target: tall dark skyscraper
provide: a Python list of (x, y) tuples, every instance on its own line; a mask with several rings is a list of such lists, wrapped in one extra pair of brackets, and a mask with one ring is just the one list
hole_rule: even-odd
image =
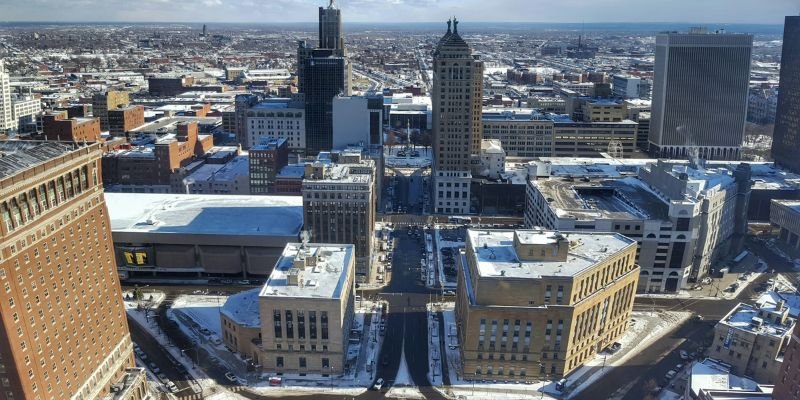
[(698, 27), (687, 33), (663, 33), (656, 36), (655, 70), (652, 100), (652, 110), (649, 137), (650, 151), (656, 158), (697, 158), (713, 160), (739, 160), (744, 131), (747, 109), (753, 36), (748, 34), (709, 33)]
[(342, 34), (341, 12), (335, 5), (335, 1), (331, 0), (327, 8), (319, 7), (319, 47), (311, 48), (306, 41), (298, 41), (297, 56), (297, 83), (299, 93), (304, 94), (306, 126), (306, 153), (312, 155), (332, 149), (332, 106), (334, 97), (340, 95), (350, 96), (352, 67), (346, 56)]
[(795, 172), (800, 172), (800, 114), (800, 16), (787, 16), (785, 20), (780, 75), (779, 90), (775, 124), (773, 136), (772, 155), (776, 163)]
[(344, 84), (347, 67), (345, 58), (334, 56), (334, 50), (328, 49), (316, 49), (311, 52), (311, 56), (305, 60), (303, 85), (305, 98), (306, 138), (306, 153), (310, 155), (316, 154), (321, 151), (332, 150), (333, 132), (332, 118), (333, 98), (345, 91)]
[(341, 11), (336, 6), (334, 0), (331, 0), (327, 8), (319, 7), (319, 48), (338, 50), (336, 56), (344, 56), (344, 43), (342, 33), (342, 28)]

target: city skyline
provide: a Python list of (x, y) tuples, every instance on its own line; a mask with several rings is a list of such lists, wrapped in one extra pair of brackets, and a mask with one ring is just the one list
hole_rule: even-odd
[[(615, 0), (613, 6), (582, 0), (568, 0), (550, 8), (549, 3), (518, 0), (503, 0), (503, 7), (483, 7), (480, 0), (392, 0), (388, 2), (373, 0), (342, 0), (335, 2), (339, 8), (347, 9), (346, 23), (385, 21), (387, 15), (403, 15), (403, 22), (435, 22), (454, 14), (463, 20), (487, 22), (598, 23), (617, 22), (653, 22), (781, 24), (785, 15), (798, 15), (800, 7), (794, 0), (777, 0), (766, 3), (759, 3), (746, 0), (692, 2), (687, 0), (660, 4), (649, 4), (646, 10), (632, 0)], [(79, 0), (75, 7), (66, 8), (56, 7), (55, 0), (39, 0), (31, 1), (11, 0), (6, 3), (4, 22), (28, 21), (43, 22), (197, 22), (309, 22), (317, 7), (327, 5), (327, 1), (315, 0), (275, 0), (266, 5), (250, 0), (202, 0), (203, 8), (187, 1), (145, 0), (133, 3), (117, 2), (102, 2), (95, 0)], [(536, 11), (529, 15), (521, 10)]]

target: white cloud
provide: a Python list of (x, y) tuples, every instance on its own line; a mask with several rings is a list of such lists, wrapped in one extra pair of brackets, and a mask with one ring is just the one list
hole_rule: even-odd
[[(721, 22), (734, 23), (782, 23), (784, 15), (797, 14), (797, 0), (770, 0), (761, 2), (750, 0), (674, 0), (668, 1), (646, 0), (560, 0), (556, 2), (551, 0), (336, 0), (338, 7), (342, 9), (345, 22), (402, 22), (443, 21), (453, 14), (463, 21), (585, 22), (652, 22), (673, 21), (707, 23)], [(62, 0), (0, 0), (1, 19), (11, 21), (20, 20), (45, 21), (165, 21), (188, 22), (310, 22), (316, 19), (316, 7), (327, 5), (328, 0), (202, 0), (198, 3), (194, 0), (75, 0), (65, 7)]]

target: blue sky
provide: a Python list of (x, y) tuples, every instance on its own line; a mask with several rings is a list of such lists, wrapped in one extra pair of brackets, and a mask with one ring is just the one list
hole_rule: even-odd
[[(800, 0), (532, 0), (338, 0), (337, 5), (342, 9), (345, 22), (425, 22), (446, 20), (449, 15), (456, 15), (461, 21), (558, 22), (699, 22), (781, 24), (785, 15), (797, 15), (800, 11)], [(318, 6), (327, 4), (327, 0), (72, 0), (0, 0), (0, 21), (163, 21), (186, 22), (306, 22), (316, 20)]]

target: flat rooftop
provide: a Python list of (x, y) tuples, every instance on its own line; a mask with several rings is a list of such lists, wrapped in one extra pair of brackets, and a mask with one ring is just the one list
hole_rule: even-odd
[[(266, 283), (262, 288), (259, 296), (268, 298), (293, 297), (334, 299), (339, 299), (346, 282), (354, 247), (350, 245), (301, 243), (288, 243), (284, 249)], [(296, 257), (312, 259), (314, 260), (302, 270), (298, 271), (294, 266)], [(298, 285), (289, 284), (289, 274), (298, 273)]]
[(350, 183), (369, 183), (373, 177), (369, 174), (353, 173), (350, 168), (354, 168), (375, 167), (371, 160), (365, 160), (363, 164), (331, 164), (330, 166), (325, 168), (325, 175), (323, 179), (304, 179), (304, 184), (333, 183), (341, 184)]
[(105, 193), (113, 232), (133, 232), (178, 234), (288, 236), (297, 237), (303, 224), (302, 198), (298, 196), (201, 195), (197, 194), (153, 194), (131, 193)]
[(160, 134), (175, 133), (177, 130), (177, 124), (181, 122), (197, 122), (199, 126), (202, 125), (215, 125), (221, 122), (221, 117), (205, 117), (183, 116), (173, 116), (171, 117), (164, 117), (131, 130), (130, 132), (133, 134), (141, 133), (146, 134)]
[[(770, 318), (768, 313), (766, 318), (759, 316), (760, 309), (754, 306), (742, 303), (740, 303), (723, 319), (719, 323), (730, 327), (736, 329), (760, 335), (780, 337), (790, 334), (794, 323), (794, 319), (788, 320), (792, 322), (787, 325), (776, 323), (774, 319)], [(775, 311), (775, 307), (769, 307), (765, 309), (768, 312)]]
[(585, 181), (563, 178), (540, 179), (531, 181), (532, 185), (545, 197), (549, 205), (559, 218), (573, 217), (578, 220), (615, 219), (639, 220), (644, 219), (662, 219), (667, 218), (669, 210), (669, 203), (664, 199), (653, 192), (645, 183), (634, 177), (626, 177), (618, 179), (601, 179)]
[(774, 202), (782, 206), (790, 209), (794, 212), (800, 212), (800, 200), (771, 200)]
[[(474, 250), (475, 263), (480, 277), (493, 277), (539, 279), (545, 276), (554, 276), (567, 277), (576, 275), (631, 245), (636, 245), (635, 241), (617, 233), (587, 233), (527, 230), (477, 230), (469, 229), (467, 233), (469, 246)], [(554, 243), (561, 234), (570, 241), (570, 247), (566, 261), (523, 261), (518, 257), (514, 244), (515, 231), (522, 243), (541, 244)]]
[(44, 163), (51, 159), (64, 155), (70, 152), (74, 151), (83, 146), (79, 144), (60, 142), (36, 141), (8, 140), (0, 141), (0, 178), (11, 176), (30, 168)]

